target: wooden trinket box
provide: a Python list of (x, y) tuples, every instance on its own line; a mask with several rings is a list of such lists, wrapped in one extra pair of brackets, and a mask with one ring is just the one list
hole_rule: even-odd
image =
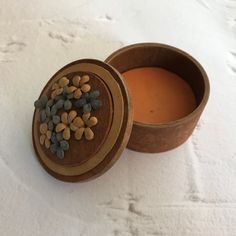
[[(103, 62), (95, 59), (83, 59), (68, 64), (53, 75), (44, 88), (35, 104), (35, 109), (32, 126), (33, 143), (38, 159), (47, 172), (60, 180), (72, 182), (89, 180), (100, 175), (110, 168), (121, 155), (125, 147), (142, 152), (160, 152), (169, 150), (182, 144), (191, 135), (207, 102), (209, 94), (209, 83), (206, 73), (199, 63), (188, 54), (176, 48), (166, 45), (154, 43), (143, 43), (125, 47), (115, 52)], [(135, 120), (135, 112), (131, 94), (122, 74), (128, 70), (141, 67), (160, 67), (172, 72), (183, 78), (192, 89), (196, 102), (196, 107), (193, 111), (182, 118), (165, 123), (143, 123)]]

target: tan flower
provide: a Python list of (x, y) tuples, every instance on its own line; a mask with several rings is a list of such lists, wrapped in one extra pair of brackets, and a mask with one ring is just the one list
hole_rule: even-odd
[(83, 134), (87, 140), (92, 140), (94, 138), (94, 134), (91, 128), (91, 127), (95, 126), (98, 122), (97, 118), (95, 117), (91, 117), (91, 114), (89, 113), (84, 113), (81, 120), (81, 117), (79, 121), (77, 124), (77, 129), (75, 131), (75, 139), (80, 140), (82, 138)]
[(57, 124), (56, 129), (56, 133), (64, 131), (63, 132), (63, 137), (65, 140), (69, 140), (71, 135), (70, 134), (70, 130), (75, 131), (74, 127), (76, 127), (78, 121), (77, 112), (73, 110), (69, 112), (70, 113), (65, 112), (61, 114), (61, 123)]
[[(91, 78), (87, 75), (82, 76), (82, 79), (80, 76), (76, 75), (77, 76), (74, 76), (72, 80), (73, 86), (70, 87), (74, 88), (70, 90), (73, 92), (74, 92), (74, 97), (75, 99), (79, 99), (81, 97), (82, 93), (86, 93), (90, 91), (91, 90), (91, 86), (88, 83), (90, 79)], [(75, 88), (77, 89), (74, 89)]]
[(58, 83), (54, 83), (52, 86), (52, 90), (51, 97), (53, 99), (57, 96), (61, 94), (62, 94), (64, 87), (66, 87), (69, 83), (69, 79), (66, 78), (68, 77), (61, 77), (63, 78), (59, 79)]
[(40, 134), (40, 144), (42, 145), (46, 145), (44, 146), (48, 149), (49, 148), (51, 143), (50, 138), (51, 140), (52, 131), (49, 130), (48, 127), (47, 123), (42, 123), (39, 128), (41, 136)]

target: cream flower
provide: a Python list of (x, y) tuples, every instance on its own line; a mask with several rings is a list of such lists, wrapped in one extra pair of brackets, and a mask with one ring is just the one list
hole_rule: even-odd
[(52, 131), (49, 130), (48, 127), (47, 123), (44, 123), (40, 124), (39, 130), (41, 135), (40, 136), (40, 144), (42, 145), (46, 145), (44, 146), (48, 149), (50, 147), (51, 143), (50, 138), (51, 140)]
[(62, 94), (62, 93), (64, 89), (64, 87), (66, 87), (69, 83), (69, 79), (68, 81), (67, 77), (63, 77), (57, 82), (59, 83), (55, 83), (52, 85), (52, 89), (51, 98), (53, 99), (57, 96), (61, 94)]
[(65, 140), (69, 140), (71, 135), (70, 134), (71, 129), (73, 132), (74, 130), (72, 128), (74, 124), (75, 126), (77, 116), (77, 112), (73, 110), (68, 113), (67, 112), (63, 112), (61, 115), (61, 123), (57, 124), (56, 129), (55, 129), (57, 133), (64, 131), (63, 132), (63, 137)]
[(77, 88), (73, 91), (74, 93), (74, 97), (75, 99), (79, 99), (81, 97), (82, 93), (86, 93), (90, 91), (91, 90), (91, 86), (88, 83), (90, 79), (91, 78), (87, 75), (82, 76), (82, 79), (80, 76), (76, 75), (77, 76), (74, 76), (72, 80), (73, 86), (70, 87)]
[(98, 122), (97, 118), (95, 117), (91, 117), (91, 114), (89, 113), (84, 113), (82, 116), (82, 118), (78, 117), (79, 118), (80, 118), (78, 123), (77, 121), (77, 124), (75, 132), (75, 139), (80, 140), (84, 133), (85, 138), (88, 140), (92, 140), (94, 138), (94, 134), (91, 128), (91, 127), (95, 126)]

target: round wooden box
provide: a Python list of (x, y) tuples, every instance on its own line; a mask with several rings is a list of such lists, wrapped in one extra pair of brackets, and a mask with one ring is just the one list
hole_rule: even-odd
[(109, 57), (104, 61), (112, 66), (122, 73), (134, 68), (145, 67), (161, 67), (178, 75), (184, 79), (191, 87), (194, 93), (197, 103), (196, 109), (188, 115), (180, 119), (168, 123), (152, 124), (141, 123), (134, 120), (132, 131), (127, 147), (136, 151), (153, 153), (166, 151), (174, 148), (185, 142), (192, 133), (208, 100), (209, 94), (209, 81), (206, 73), (200, 64), (190, 55), (183, 51), (171, 46), (157, 43), (142, 43), (128, 46), (120, 49), (109, 56)]
[[(126, 146), (131, 132), (133, 116), (132, 109), (126, 87), (123, 82), (119, 73), (110, 66), (101, 61), (89, 59), (85, 59), (76, 61), (67, 65), (58, 71), (48, 82), (44, 88), (37, 102), (41, 107), (35, 109), (32, 126), (33, 143), (38, 159), (47, 172), (60, 180), (73, 182), (89, 180), (100, 175), (113, 165), (119, 157)], [(81, 78), (88, 76), (90, 79), (88, 83), (91, 88), (90, 92), (84, 92), (82, 96), (91, 95), (87, 103), (93, 104), (92, 95), (95, 91), (99, 91), (100, 95), (97, 99), (103, 104), (98, 109), (84, 112), (83, 109), (76, 107), (76, 103), (79, 99), (71, 98), (72, 106), (69, 110), (65, 110), (66, 99), (62, 97), (63, 107), (58, 108), (57, 112), (54, 112), (53, 106), (57, 107), (56, 98), (49, 100), (53, 93), (53, 89), (59, 85), (61, 78), (66, 77), (66, 81), (70, 81), (65, 90), (66, 91), (73, 91), (73, 78), (77, 76)], [(95, 137), (91, 140), (86, 140), (85, 132), (80, 140), (76, 140), (76, 132), (73, 125), (75, 120), (80, 121), (84, 114), (90, 114), (90, 118), (95, 117), (98, 122), (91, 128)], [(77, 121), (79, 127), (83, 130), (90, 127), (89, 122), (81, 125)], [(44, 125), (48, 129), (46, 134), (50, 135), (50, 141), (44, 142), (46, 136), (43, 127)], [(70, 133), (70, 138), (64, 136), (65, 127), (71, 128)], [(49, 130), (49, 122), (54, 119), (56, 124)], [(41, 104), (46, 95), (48, 99), (45, 106)], [(48, 115), (45, 122), (43, 117), (44, 114), (44, 108)], [(72, 110), (71, 115), (77, 114), (76, 119), (73, 115), (69, 121), (69, 115)], [(67, 119), (63, 118), (63, 114), (67, 113)], [(53, 140), (52, 135), (60, 138)], [(69, 93), (64, 95), (69, 97), (73, 93)], [(61, 133), (60, 123), (64, 129)], [(61, 116), (60, 122), (56, 121)], [(61, 92), (59, 87), (56, 91)], [(61, 153), (61, 151), (64, 155), (64, 159)], [(52, 102), (56, 103), (52, 106)], [(70, 146), (65, 146), (65, 143)]]
[[(207, 102), (209, 94), (209, 82), (205, 71), (197, 61), (186, 53), (176, 48), (166, 45), (154, 43), (144, 43), (132, 45), (122, 48), (111, 55), (104, 62), (92, 59), (84, 59), (73, 62), (65, 66), (53, 75), (44, 88), (35, 104), (36, 108), (33, 116), (32, 133), (35, 151), (40, 162), (46, 171), (58, 179), (71, 182), (90, 180), (100, 175), (110, 168), (120, 156), (126, 146), (131, 149), (142, 152), (148, 152), (152, 153), (166, 151), (176, 147), (186, 141), (193, 131)], [(155, 67), (161, 67), (175, 73), (181, 77), (192, 87), (197, 103), (197, 107), (192, 113), (180, 119), (168, 123), (156, 124), (141, 123), (133, 120), (132, 98), (129, 94), (127, 87), (121, 74), (131, 69), (150, 66)]]

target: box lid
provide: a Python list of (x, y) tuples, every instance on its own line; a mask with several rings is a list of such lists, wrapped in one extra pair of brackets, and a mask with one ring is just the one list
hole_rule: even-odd
[(65, 66), (53, 75), (42, 91), (40, 97), (35, 103), (35, 110), (33, 118), (32, 129), (33, 143), (38, 158), (43, 167), (52, 175), (60, 180), (73, 182), (78, 181), (85, 181), (99, 176), (112, 166), (122, 153), (127, 144), (130, 135), (133, 122), (133, 111), (127, 89), (118, 71), (109, 65), (101, 61), (93, 59), (83, 59), (71, 63)]

